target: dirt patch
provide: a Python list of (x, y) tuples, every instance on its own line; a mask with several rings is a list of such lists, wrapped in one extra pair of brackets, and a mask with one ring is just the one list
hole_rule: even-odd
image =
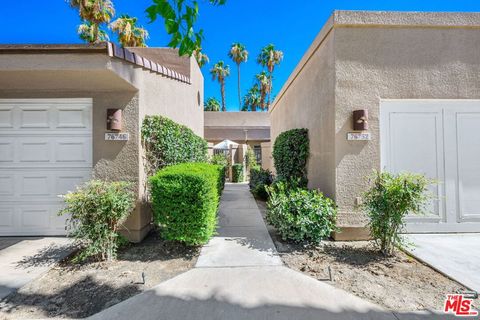
[[(338, 241), (325, 241), (314, 247), (298, 244), (287, 243), (281, 239), (272, 227), (267, 225), (271, 236), (282, 259), (286, 266), (337, 287), (389, 309), (396, 311), (443, 310), (445, 295), (449, 293), (460, 293), (468, 291), (465, 287), (439, 273), (433, 269), (401, 251), (397, 251), (393, 257), (385, 258), (376, 250), (373, 242), (369, 241), (342, 242)], [(264, 217), (266, 212), (265, 203), (257, 200), (258, 205)], [(473, 302), (476, 307), (480, 306), (480, 300), (478, 299)]]
[[(142, 243), (134, 244), (121, 250), (118, 256), (118, 260), (113, 262), (89, 263), (73, 266), (67, 261), (52, 269), (44, 275), (23, 287), (17, 292), (5, 298), (0, 304), (0, 318), (14, 319), (55, 317), (64, 318), (84, 318), (99, 312), (147, 289), (188, 270), (194, 267), (199, 253), (199, 248), (187, 247), (178, 243), (168, 242), (160, 239), (157, 234), (152, 232)], [(143, 284), (142, 272), (146, 276)]]

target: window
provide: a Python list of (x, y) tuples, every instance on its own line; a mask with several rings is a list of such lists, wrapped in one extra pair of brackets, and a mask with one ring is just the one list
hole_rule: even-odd
[(261, 146), (259, 145), (255, 145), (253, 148), (253, 149), (257, 164), (260, 165), (261, 165), (262, 159), (262, 153)]

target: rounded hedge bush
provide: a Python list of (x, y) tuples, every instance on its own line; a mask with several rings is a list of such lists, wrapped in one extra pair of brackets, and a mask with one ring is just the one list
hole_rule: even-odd
[(241, 182), (245, 181), (244, 180), (243, 165), (238, 163), (232, 165), (232, 182), (236, 183)]
[(205, 163), (186, 163), (167, 167), (161, 170), (149, 179), (154, 221), (161, 229), (161, 234), (165, 239), (180, 241), (190, 245), (205, 244), (211, 238), (215, 231), (217, 219), (216, 214), (224, 181), (223, 167)]
[(259, 166), (255, 166), (250, 169), (250, 176), (249, 187), (251, 191), (254, 196), (263, 200), (268, 199), (268, 195), (266, 187), (271, 185), (273, 181), (273, 176), (271, 172), (262, 168)]
[(267, 221), (276, 228), (283, 240), (290, 240), (296, 242), (300, 242), (305, 241), (313, 243), (317, 243), (324, 239), (329, 237), (332, 232), (336, 230), (335, 219), (336, 221), (336, 206), (333, 200), (326, 197), (320, 192), (316, 190), (310, 190), (302, 188), (282, 182), (278, 182), (273, 185), (266, 188), (269, 195), (269, 199), (267, 203)]

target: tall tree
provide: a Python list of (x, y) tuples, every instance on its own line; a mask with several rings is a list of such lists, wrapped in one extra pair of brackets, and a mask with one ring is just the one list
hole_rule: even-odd
[(220, 103), (216, 98), (212, 97), (211, 97), (207, 99), (204, 104), (204, 111), (220, 111)]
[(201, 48), (197, 48), (193, 53), (194, 56), (200, 68), (202, 68), (205, 64), (209, 63), (209, 57), (204, 53), (203, 53)]
[(276, 65), (279, 65), (283, 58), (283, 52), (279, 50), (276, 50), (274, 44), (269, 44), (263, 48), (257, 58), (257, 62), (264, 67), (266, 67), (269, 73), (270, 88), (270, 92), (268, 94), (267, 107), (271, 106), (270, 105), (270, 94), (273, 87), (273, 82), (272, 84), (273, 77), (273, 73)]
[(119, 43), (124, 47), (146, 47), (146, 39), (148, 38), (148, 34), (147, 30), (140, 26), (137, 26), (138, 19), (135, 17), (131, 17), (128, 15), (121, 15), (120, 17), (110, 24), (112, 31), (116, 32), (118, 36)]
[[(170, 38), (169, 47), (175, 48), (179, 47), (179, 56), (185, 55), (192, 56), (195, 50), (200, 47), (203, 39), (203, 30), (196, 31), (195, 26), (199, 13), (199, 6), (197, 0), (152, 0), (153, 4), (146, 9), (147, 14), (151, 22), (155, 21), (159, 15), (163, 18), (166, 31)], [(225, 4), (227, 0), (207, 0), (210, 4), (215, 6)]]
[[(106, 33), (100, 28), (104, 24), (108, 24), (115, 14), (114, 6), (111, 0), (70, 0), (70, 6), (78, 10), (80, 18), (82, 19), (83, 23), (78, 30), (79, 35), (82, 39), (92, 43), (97, 43), (105, 40)], [(84, 36), (88, 34), (88, 38)]]
[(269, 96), (271, 91), (271, 77), (267, 73), (266, 71), (262, 71), (262, 72), (256, 75), (256, 79), (258, 82), (260, 99), (259, 102), (259, 107), (262, 109), (260, 110), (264, 110), (268, 109), (267, 96)]
[(222, 111), (226, 111), (225, 90), (225, 84), (226, 76), (227, 78), (230, 74), (230, 67), (223, 62), (224, 61), (218, 61), (213, 67), (210, 71), (213, 80), (217, 80), (220, 84), (221, 89), (222, 107)]
[(244, 97), (244, 104), (242, 108), (242, 111), (250, 111), (248, 110), (255, 112), (259, 106), (260, 107), (261, 102), (260, 95), (260, 91), (258, 83), (255, 83), (248, 91), (246, 95)]
[(242, 105), (241, 97), (240, 72), (240, 64), (244, 62), (247, 62), (248, 58), (248, 54), (249, 54), (245, 46), (241, 43), (233, 43), (228, 54), (228, 55), (233, 61), (237, 65), (238, 85), (238, 95), (239, 107), (243, 106)]

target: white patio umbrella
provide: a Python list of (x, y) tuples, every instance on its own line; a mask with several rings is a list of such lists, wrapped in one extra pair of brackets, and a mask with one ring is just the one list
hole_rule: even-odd
[(216, 150), (229, 150), (230, 148), (230, 146), (238, 146), (238, 144), (232, 141), (227, 139), (213, 146), (213, 149)]

